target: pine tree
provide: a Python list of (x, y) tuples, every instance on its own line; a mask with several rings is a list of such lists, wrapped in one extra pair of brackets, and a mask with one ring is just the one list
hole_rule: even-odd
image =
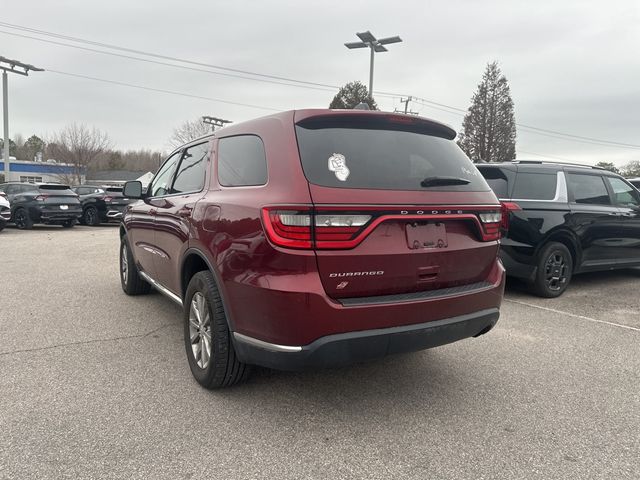
[(506, 77), (502, 74), (497, 62), (493, 62), (488, 64), (477, 90), (474, 94), (468, 111), (464, 118), (462, 132), (458, 140), (458, 144), (467, 155), (475, 162), (492, 162), (509, 161), (515, 158), (516, 127), (514, 113), (514, 107)]
[(353, 81), (344, 85), (334, 97), (329, 106), (330, 109), (352, 109), (360, 103), (367, 103), (371, 110), (377, 110), (378, 108), (374, 99), (369, 96), (367, 87), (359, 81)]

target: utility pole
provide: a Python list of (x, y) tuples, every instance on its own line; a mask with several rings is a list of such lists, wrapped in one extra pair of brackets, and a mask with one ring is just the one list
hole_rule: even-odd
[(4, 135), (3, 152), (4, 174), (4, 180), (8, 182), (10, 169), (10, 155), (8, 115), (8, 72), (15, 73), (20, 75), (27, 76), (29, 71), (44, 71), (44, 69), (38, 68), (32, 65), (13, 60), (0, 56), (0, 70), (2, 70), (3, 94), (3, 123)]
[(388, 50), (383, 45), (402, 42), (402, 39), (398, 36), (389, 37), (378, 40), (370, 31), (359, 33), (355, 33), (361, 41), (359, 42), (351, 42), (343, 44), (350, 49), (364, 48), (369, 47), (370, 49), (370, 61), (369, 84), (369, 94), (370, 98), (373, 98), (373, 86), (374, 64), (374, 57), (375, 53), (387, 52)]
[(408, 96), (406, 100), (401, 98), (400, 102), (405, 104), (404, 111), (403, 113), (401, 110), (395, 109), (395, 113), (401, 113), (413, 115), (418, 115), (418, 112), (416, 112), (408, 110), (408, 106), (410, 101), (412, 101), (412, 96)]
[(233, 123), (232, 121), (226, 120), (220, 118), (209, 116), (202, 116), (202, 122), (206, 124), (211, 125), (212, 131), (212, 132), (216, 130), (216, 128), (220, 128), (224, 127), (225, 124)]

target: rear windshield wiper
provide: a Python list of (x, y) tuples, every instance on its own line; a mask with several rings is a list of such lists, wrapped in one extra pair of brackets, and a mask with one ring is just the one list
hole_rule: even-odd
[(432, 177), (428, 177), (421, 181), (421, 186), (424, 187), (440, 186), (459, 185), (466, 185), (472, 182), (467, 179), (455, 177), (434, 176)]

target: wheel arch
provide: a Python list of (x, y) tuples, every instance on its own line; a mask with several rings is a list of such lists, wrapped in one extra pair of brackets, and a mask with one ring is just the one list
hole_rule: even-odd
[(181, 263), (180, 274), (180, 295), (184, 303), (187, 287), (192, 277), (197, 273), (201, 271), (209, 271), (213, 276), (221, 298), (225, 312), (229, 328), (231, 332), (235, 331), (234, 327), (235, 323), (232, 316), (223, 286), (219, 273), (213, 266), (204, 253), (198, 249), (192, 247), (185, 252)]
[(537, 256), (543, 248), (551, 242), (557, 242), (563, 244), (569, 251), (572, 257), (574, 273), (579, 267), (582, 260), (582, 251), (578, 240), (572, 231), (564, 229), (560, 229), (554, 231), (547, 235), (544, 241), (540, 243), (537, 248), (536, 255)]

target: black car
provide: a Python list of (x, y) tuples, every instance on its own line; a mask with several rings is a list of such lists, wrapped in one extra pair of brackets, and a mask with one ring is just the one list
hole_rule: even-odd
[(122, 193), (122, 187), (99, 187), (87, 185), (82, 185), (71, 188), (73, 191), (79, 195), (83, 210), (80, 221), (84, 224), (93, 226), (101, 223), (120, 219), (125, 208), (132, 200), (124, 197)]
[(11, 221), (20, 229), (31, 229), (35, 223), (61, 225), (67, 228), (73, 227), (82, 213), (80, 201), (77, 194), (70, 190), (69, 186), (61, 184), (39, 184), (12, 182), (0, 184), (0, 191), (5, 193), (11, 203)]
[(573, 274), (591, 271), (607, 270), (640, 266), (640, 193), (626, 180), (617, 174), (594, 167), (532, 161), (514, 162), (476, 165), (503, 204), (503, 227), (509, 229), (501, 243), (501, 257), (508, 275), (524, 279), (531, 284), (535, 293), (544, 297), (557, 297), (565, 291)]
[(639, 190), (640, 190), (640, 178), (633, 178), (627, 180), (633, 185)]

